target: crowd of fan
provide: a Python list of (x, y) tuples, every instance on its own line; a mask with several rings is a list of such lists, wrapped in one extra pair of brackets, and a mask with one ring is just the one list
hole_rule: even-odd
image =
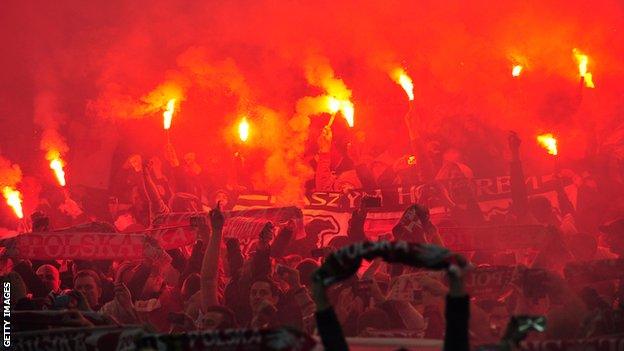
[[(567, 281), (562, 273), (566, 263), (624, 256), (624, 220), (599, 226), (600, 212), (607, 212), (597, 200), (599, 189), (590, 175), (575, 180), (579, 186), (576, 209), (572, 205), (562, 187), (558, 185), (558, 210), (544, 198), (531, 198), (527, 195), (519, 152), (520, 140), (512, 134), (509, 141), (513, 157), (511, 167), (512, 212), (502, 221), (506, 223), (536, 223), (549, 226), (551, 238), (541, 250), (533, 252), (466, 252), (472, 266), (452, 266), (447, 275), (374, 260), (351, 278), (327, 289), (311, 277), (324, 260), (312, 249), (324, 249), (325, 256), (333, 249), (367, 239), (363, 229), (368, 210), (363, 205), (353, 212), (349, 227), (329, 248), (312, 247), (293, 237), (294, 224), (276, 225), (268, 222), (257, 236), (257, 242), (249, 254), (244, 254), (236, 238), (223, 238), (224, 211), (228, 206), (226, 192), (217, 192), (207, 220), (197, 222), (197, 240), (192, 246), (166, 251), (159, 260), (146, 259), (140, 262), (59, 260), (33, 261), (4, 258), (5, 278), (12, 282), (11, 303), (14, 311), (69, 310), (53, 321), (17, 320), (14, 331), (45, 329), (51, 326), (89, 326), (116, 323), (131, 325), (149, 325), (154, 331), (165, 333), (245, 327), (256, 328), (290, 326), (311, 334), (318, 333), (330, 349), (347, 349), (343, 336), (428, 338), (445, 339), (448, 350), (467, 350), (469, 336), (472, 344), (491, 343), (499, 340), (510, 317), (519, 314), (546, 315), (548, 322), (547, 332), (534, 338), (567, 339), (609, 335), (624, 331), (624, 279), (579, 284)], [(201, 169), (192, 153), (186, 156), (182, 166), (170, 148), (166, 157), (173, 169), (170, 181), (157, 157), (145, 163), (137, 156), (131, 157), (118, 181), (115, 224), (94, 223), (76, 230), (133, 232), (149, 227), (157, 217), (168, 213), (201, 211), (207, 201), (199, 176)], [(464, 179), (450, 191), (453, 203), (447, 222), (456, 225), (484, 225), (485, 221), (470, 187), (470, 169), (455, 160), (442, 163), (436, 179)], [(518, 275), (498, 293), (468, 297), (463, 282), (467, 270), (500, 265), (517, 266)], [(390, 239), (445, 245), (425, 206), (413, 204), (405, 213), (417, 226), (408, 230), (402, 220), (395, 225)], [(49, 203), (32, 216), (32, 231), (46, 231), (89, 219), (82, 211), (60, 211), (58, 206)], [(319, 156), (316, 161), (316, 188), (333, 190), (340, 179), (328, 158), (331, 136), (326, 132), (319, 138)], [(427, 168), (394, 172), (393, 167), (380, 171), (356, 163), (353, 156), (350, 168), (361, 186), (378, 187), (380, 179), (394, 179), (412, 173), (417, 179)], [(398, 298), (391, 291), (396, 281), (408, 274), (417, 282), (412, 299)], [(539, 278), (521, 279), (528, 270), (540, 272)], [(89, 312), (99, 312), (105, 318), (94, 318)]]

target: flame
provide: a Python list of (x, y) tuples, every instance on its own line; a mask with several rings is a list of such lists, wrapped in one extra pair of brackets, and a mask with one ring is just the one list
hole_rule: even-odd
[(538, 135), (537, 138), (537, 142), (548, 151), (549, 154), (557, 156), (558, 152), (557, 145), (557, 140), (551, 133), (547, 133), (547, 134)]
[(327, 99), (327, 106), (329, 110), (329, 113), (334, 114), (338, 112), (340, 110), (341, 106), (341, 101), (331, 96), (328, 96)]
[(50, 161), (49, 166), (54, 172), (56, 178), (59, 184), (64, 187), (66, 185), (65, 174), (63, 167), (65, 166), (65, 162), (61, 159), (59, 150), (51, 150), (47, 152), (46, 157), (47, 160)]
[(238, 127), (238, 131), (239, 137), (242, 142), (246, 142), (247, 141), (249, 136), (250, 126), (248, 122), (246, 117), (243, 117), (239, 123)]
[(345, 101), (341, 101), (341, 108), (340, 110), (348, 125), (352, 128), (354, 127), (354, 106), (352, 102), (348, 100), (343, 100)]
[(413, 91), (414, 87), (412, 79), (410, 78), (402, 68), (397, 68), (392, 71), (391, 75), (392, 79), (402, 87), (406, 93), (410, 101), (414, 100), (414, 95)]
[(518, 77), (521, 73), (523, 69), (523, 66), (521, 65), (514, 65), (512, 71), (512, 76), (514, 77)]
[(594, 88), (595, 86), (593, 82), (593, 78), (591, 73), (587, 71), (589, 60), (588, 56), (579, 50), (574, 47), (573, 53), (578, 63), (579, 75), (583, 78), (586, 87), (590, 88)]
[(175, 111), (175, 105), (176, 99), (170, 99), (167, 104), (166, 109), (163, 113), (163, 125), (165, 130), (169, 130), (171, 126), (173, 115)]
[(351, 129), (354, 125), (354, 106), (352, 102), (348, 100), (344, 99), (339, 99), (333, 96), (328, 95), (326, 98), (326, 105), (327, 109), (326, 112), (331, 113), (332, 117), (329, 125), (333, 124), (334, 116), (339, 110)]
[(24, 217), (23, 213), (22, 204), (21, 193), (17, 190), (9, 186), (5, 186), (3, 189), (3, 194), (6, 200), (6, 202), (13, 210), (16, 216), (20, 219)]

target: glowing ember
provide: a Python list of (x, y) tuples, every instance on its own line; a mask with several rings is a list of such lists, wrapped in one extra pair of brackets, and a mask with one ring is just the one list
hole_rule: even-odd
[(242, 142), (246, 142), (248, 140), (250, 127), (246, 117), (243, 117), (239, 123), (238, 127), (238, 131), (239, 137)]
[(512, 71), (512, 75), (513, 77), (517, 77), (521, 74), (523, 67), (524, 66), (518, 65), (514, 65)]
[(402, 87), (408, 96), (410, 101), (414, 100), (414, 95), (413, 90), (414, 88), (412, 79), (410, 78), (402, 68), (397, 68), (392, 71), (391, 75), (392, 79)]
[(589, 88), (594, 88), (593, 78), (591, 73), (587, 71), (589, 59), (587, 55), (583, 54), (579, 49), (573, 49), (573, 53), (578, 63), (579, 73), (580, 77), (584, 78), (585, 86)]
[(59, 184), (64, 187), (66, 185), (65, 174), (63, 167), (65, 166), (65, 162), (61, 159), (59, 150), (49, 150), (46, 155), (46, 159), (51, 162), (49, 163), (50, 169), (52, 169)]
[(558, 152), (557, 145), (557, 141), (555, 137), (550, 133), (539, 135), (537, 137), (537, 142), (548, 151), (549, 154), (557, 156)]
[(6, 185), (3, 189), (3, 194), (6, 200), (6, 202), (13, 210), (16, 216), (20, 219), (24, 218), (22, 207), (21, 193), (17, 190)]
[(166, 110), (163, 113), (163, 125), (165, 130), (169, 130), (171, 126), (173, 115), (175, 111), (175, 104), (176, 100), (174, 99), (170, 99), (167, 104)]

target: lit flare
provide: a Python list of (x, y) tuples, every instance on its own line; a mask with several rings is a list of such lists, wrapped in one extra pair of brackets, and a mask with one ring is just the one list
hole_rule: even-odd
[(414, 95), (413, 91), (414, 87), (412, 79), (409, 77), (403, 68), (397, 68), (392, 71), (391, 76), (393, 80), (403, 88), (407, 95), (410, 101), (414, 100)]
[(327, 96), (327, 112), (331, 114), (332, 116), (328, 124), (330, 127), (333, 123), (334, 119), (336, 113), (341, 112), (341, 114), (346, 121), (350, 128), (354, 128), (354, 106), (352, 102), (346, 99), (342, 100), (336, 98), (332, 96)]
[(167, 104), (166, 107), (165, 111), (163, 113), (163, 125), (165, 130), (169, 130), (171, 126), (172, 119), (175, 111), (175, 107), (176, 99), (170, 99)]
[(523, 69), (523, 66), (521, 65), (514, 65), (512, 69), (512, 76), (514, 77), (519, 77)]
[(9, 186), (5, 186), (3, 189), (3, 194), (6, 200), (7, 205), (9, 205), (13, 210), (16, 216), (20, 219), (24, 217), (22, 205), (21, 193), (17, 190)]
[(578, 63), (579, 75), (583, 78), (586, 87), (591, 88), (595, 88), (593, 81), (592, 73), (588, 72), (588, 67), (589, 59), (587, 55), (583, 53), (579, 50), (575, 48), (573, 51), (574, 56)]
[(57, 150), (51, 150), (47, 152), (46, 157), (47, 160), (50, 161), (49, 165), (50, 169), (52, 169), (59, 184), (64, 187), (66, 184), (65, 173), (64, 169), (65, 163), (60, 156), (60, 152)]
[(550, 154), (554, 156), (558, 155), (557, 140), (551, 133), (547, 133), (547, 134), (538, 135), (537, 138), (537, 142), (543, 147), (547, 150), (548, 154)]
[(239, 138), (242, 142), (246, 142), (247, 141), (249, 137), (250, 127), (249, 122), (248, 122), (246, 117), (243, 117), (239, 123), (238, 128), (238, 132)]

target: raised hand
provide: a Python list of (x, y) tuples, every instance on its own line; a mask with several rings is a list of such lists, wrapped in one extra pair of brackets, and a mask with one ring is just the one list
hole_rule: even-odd
[(263, 246), (268, 246), (273, 239), (274, 235), (275, 225), (271, 222), (267, 222), (261, 231), (259, 238), (260, 244), (265, 245)]
[(225, 218), (222, 211), (221, 210), (220, 202), (218, 202), (216, 207), (215, 208), (211, 210), (209, 214), (213, 231), (221, 231), (223, 228), (225, 220)]
[(117, 303), (121, 307), (128, 311), (132, 309), (132, 300), (131, 293), (124, 283), (117, 283), (114, 287), (114, 298)]
[(319, 148), (319, 152), (321, 153), (325, 153), (329, 152), (331, 148), (332, 138), (332, 133), (331, 128), (326, 126), (323, 129), (317, 140)]
[(512, 151), (512, 156), (517, 157), (519, 153), (520, 143), (521, 145), (521, 140), (518, 135), (515, 131), (510, 131), (508, 135), (508, 142), (511, 153)]

